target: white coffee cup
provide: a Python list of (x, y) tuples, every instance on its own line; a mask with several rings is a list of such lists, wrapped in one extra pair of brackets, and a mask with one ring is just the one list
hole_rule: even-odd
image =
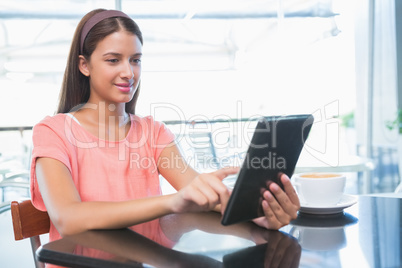
[(312, 172), (308, 173), (295, 174), (292, 179), (294, 185), (299, 196), (301, 203), (303, 203), (317, 207), (324, 207), (336, 205), (341, 199), (343, 195), (346, 181), (345, 175), (337, 173), (323, 173)]

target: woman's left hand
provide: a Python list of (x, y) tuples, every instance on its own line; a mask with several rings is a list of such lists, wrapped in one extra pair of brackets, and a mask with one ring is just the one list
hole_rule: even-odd
[(262, 217), (254, 219), (253, 222), (262, 227), (269, 229), (279, 229), (284, 226), (288, 224), (297, 217), (297, 213), (300, 208), (300, 202), (295, 190), (292, 185), (288, 176), (282, 173), (280, 179), (284, 187), (284, 192), (276, 183), (271, 183), (269, 186), (269, 190), (267, 190), (263, 193), (263, 197), (262, 206), (265, 216), (266, 217)]

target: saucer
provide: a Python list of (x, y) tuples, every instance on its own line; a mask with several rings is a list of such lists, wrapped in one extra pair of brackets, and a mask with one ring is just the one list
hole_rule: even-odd
[(349, 207), (357, 203), (357, 197), (352, 195), (348, 195), (344, 194), (341, 199), (336, 205), (328, 206), (325, 207), (317, 205), (302, 203), (299, 211), (303, 213), (314, 214), (332, 214), (341, 213), (344, 209)]
[(318, 214), (320, 215), (304, 213), (299, 213), (296, 219), (289, 223), (293, 226), (301, 227), (320, 228), (343, 228), (347, 226), (356, 224), (358, 221), (358, 219), (348, 213), (344, 212), (343, 213), (329, 214)]

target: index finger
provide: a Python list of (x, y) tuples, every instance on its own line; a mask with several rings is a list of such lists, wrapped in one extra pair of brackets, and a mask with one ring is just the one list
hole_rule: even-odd
[(221, 180), (222, 180), (228, 176), (231, 175), (238, 173), (240, 169), (239, 167), (227, 167), (220, 169), (211, 173), (212, 174), (216, 176)]
[(292, 203), (298, 206), (300, 205), (300, 202), (297, 194), (291, 182), (290, 181), (289, 177), (285, 175), (281, 177), (281, 181), (284, 187), (284, 189), (285, 191)]

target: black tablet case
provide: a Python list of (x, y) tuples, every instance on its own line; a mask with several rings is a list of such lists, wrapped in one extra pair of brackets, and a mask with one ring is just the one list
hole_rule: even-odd
[(300, 154), (312, 126), (314, 119), (312, 115), (304, 115), (276, 116), (262, 118), (258, 122), (246, 155), (230, 198), (222, 219), (222, 225), (228, 225), (253, 219), (264, 215), (262, 209), (262, 193), (272, 181), (283, 187), (281, 183), (278, 179), (280, 173), (284, 173), (290, 177), (292, 176)]

